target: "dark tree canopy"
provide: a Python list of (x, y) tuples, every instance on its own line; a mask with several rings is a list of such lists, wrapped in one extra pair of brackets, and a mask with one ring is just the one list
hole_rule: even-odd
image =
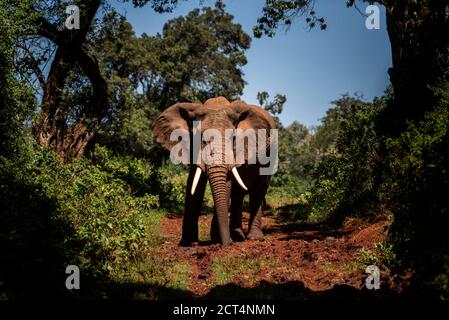
[(240, 25), (233, 23), (233, 17), (224, 11), (224, 5), (218, 2), (215, 8), (206, 7), (201, 10), (197, 9), (184, 16), (170, 20), (164, 25), (162, 34), (151, 36), (144, 34), (137, 38), (129, 22), (115, 12), (105, 15), (101, 23), (102, 27), (98, 32), (94, 33), (88, 43), (89, 48), (97, 57), (107, 80), (114, 90), (109, 96), (110, 102), (106, 118), (102, 123), (102, 138), (113, 139), (108, 143), (113, 149), (121, 148), (141, 154), (147, 154), (153, 145), (149, 130), (144, 134), (146, 128), (159, 111), (178, 101), (188, 101), (203, 102), (209, 98), (217, 96), (224, 96), (231, 100), (240, 97), (245, 83), (241, 67), (246, 64), (245, 50), (249, 48), (250, 38), (242, 29)]
[(233, 16), (224, 11), (224, 6), (221, 2), (217, 2), (216, 7), (212, 8), (195, 9), (184, 17), (180, 17), (167, 22), (164, 26), (162, 34), (156, 36), (156, 52), (159, 62), (159, 71), (163, 90), (159, 93), (164, 107), (176, 101), (204, 101), (209, 98), (221, 95), (233, 100), (242, 94), (244, 83), (241, 67), (247, 63), (244, 51), (250, 47), (250, 37), (245, 33), (240, 25), (233, 23)]
[[(435, 85), (442, 77), (447, 80), (448, 75), (446, 71), (449, 65), (447, 50), (449, 43), (449, 29), (448, 6), (445, 1), (433, 0), (399, 1), (387, 0), (363, 0), (367, 3), (383, 5), (386, 9), (387, 28), (392, 50), (392, 67), (389, 71), (390, 77), (394, 92), (394, 107), (386, 109), (385, 120), (396, 134), (406, 125), (406, 119), (415, 119), (421, 117), (430, 105), (434, 105), (433, 94), (427, 85), (431, 84)], [(323, 30), (327, 26), (323, 17), (317, 18), (316, 13), (313, 8), (316, 0), (266, 0), (262, 15), (253, 30), (256, 37), (260, 37), (264, 35), (273, 36), (278, 28), (284, 26), (290, 26), (293, 18), (305, 16), (310, 27), (314, 27), (318, 23)], [(355, 0), (348, 0), (341, 3), (350, 7), (355, 5)]]
[[(151, 110), (162, 109), (177, 101), (203, 101), (210, 97), (222, 95), (233, 100), (242, 94), (244, 83), (241, 67), (246, 64), (245, 50), (250, 47), (250, 38), (225, 10), (224, 4), (218, 0), (214, 8), (197, 9), (184, 16), (169, 21), (165, 24), (162, 34), (137, 38), (128, 22), (103, 1), (72, 2), (80, 7), (80, 29), (67, 29), (58, 27), (64, 24), (66, 2), (38, 1), (25, 9), (28, 14), (35, 17), (30, 26), (22, 31), (23, 37), (19, 37), (17, 64), (22, 78), (33, 83), (33, 89), (41, 95), (40, 103), (42, 111), (33, 122), (33, 130), (41, 144), (55, 148), (60, 156), (68, 161), (92, 152), (97, 131), (103, 123), (125, 116), (124, 112), (135, 112), (130, 117), (151, 116)], [(171, 11), (179, 1), (154, 0), (150, 1), (132, 1), (135, 6), (149, 5), (157, 12)], [(11, 4), (10, 10), (19, 10), (17, 6)]]

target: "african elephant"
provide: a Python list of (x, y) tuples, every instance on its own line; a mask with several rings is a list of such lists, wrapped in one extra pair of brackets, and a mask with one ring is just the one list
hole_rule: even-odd
[[(257, 142), (257, 146), (265, 143), (267, 154), (273, 153), (273, 139), (269, 137), (274, 135), (276, 123), (266, 110), (258, 106), (247, 104), (239, 99), (231, 103), (223, 97), (206, 100), (204, 105), (192, 103), (177, 103), (169, 107), (156, 118), (153, 124), (153, 133), (156, 141), (170, 151), (179, 142), (169, 138), (175, 128), (184, 131), (191, 138), (190, 145), (189, 163), (193, 163), (190, 168), (185, 196), (185, 205), (181, 240), (179, 246), (189, 246), (198, 241), (198, 220), (203, 200), (207, 179), (210, 184), (214, 202), (215, 212), (213, 216), (211, 228), (211, 238), (213, 242), (227, 244), (245, 239), (245, 235), (242, 229), (242, 205), (245, 194), (249, 194), (250, 214), (249, 225), (246, 238), (252, 240), (263, 240), (263, 234), (261, 227), (261, 204), (266, 194), (272, 173), (262, 175), (260, 169), (267, 166), (259, 161), (259, 149), (254, 153), (256, 160), (249, 161), (250, 157), (248, 138), (243, 144), (243, 161), (238, 163), (235, 158), (235, 153), (232, 159), (227, 158), (223, 150), (227, 150), (225, 144), (230, 142), (233, 152), (236, 151), (235, 140), (236, 135), (228, 132), (246, 132), (247, 128), (265, 134), (265, 139)], [(201, 141), (199, 152), (209, 148), (212, 159), (207, 163), (201, 155), (194, 160), (192, 142), (198, 133), (202, 136), (211, 128), (221, 133), (221, 138), (214, 138), (207, 141)], [(197, 131), (193, 125), (201, 123), (201, 129)]]

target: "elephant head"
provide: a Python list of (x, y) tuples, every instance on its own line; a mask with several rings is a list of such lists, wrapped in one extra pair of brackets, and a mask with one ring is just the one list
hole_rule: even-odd
[[(263, 128), (268, 132), (275, 127), (275, 122), (266, 110), (254, 105), (249, 105), (242, 101), (236, 100), (231, 103), (223, 97), (206, 100), (204, 105), (192, 103), (178, 103), (169, 107), (156, 118), (153, 125), (153, 133), (156, 141), (169, 150), (179, 143), (170, 139), (171, 133), (177, 129), (182, 131), (191, 137), (200, 131), (201, 135), (212, 129), (219, 133), (221, 138), (214, 137), (208, 141), (201, 139), (200, 152), (209, 147), (213, 154), (212, 160), (206, 163), (201, 156), (197, 161), (191, 161), (196, 167), (196, 171), (190, 191), (193, 195), (201, 175), (206, 174), (210, 184), (214, 202), (216, 216), (221, 243), (226, 244), (231, 242), (229, 233), (228, 216), (229, 195), (227, 189), (229, 180), (234, 179), (243, 189), (247, 189), (237, 170), (238, 164), (234, 161), (227, 158), (224, 152), (229, 145), (235, 143), (233, 136), (228, 133), (239, 129), (243, 131), (250, 129), (258, 130)], [(197, 130), (194, 126), (194, 121), (200, 121), (201, 129)], [(250, 153), (245, 149), (249, 146), (246, 143), (244, 153), (246, 161)], [(188, 156), (193, 160), (193, 153)]]

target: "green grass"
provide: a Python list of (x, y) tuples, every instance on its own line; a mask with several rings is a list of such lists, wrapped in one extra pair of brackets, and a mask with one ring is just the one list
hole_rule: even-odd
[(361, 270), (363, 267), (359, 262), (355, 261), (351, 261), (345, 265), (345, 270), (349, 272), (352, 272), (357, 270)]
[(337, 266), (330, 264), (323, 264), (325, 265), (320, 265), (319, 268), (324, 271), (331, 272), (331, 271), (335, 271), (337, 270)]
[(392, 263), (395, 259), (395, 256), (390, 245), (382, 242), (377, 242), (373, 244), (371, 248), (362, 248), (357, 251), (355, 260), (351, 262), (346, 265), (346, 269), (349, 271), (354, 271), (360, 269), (365, 270), (366, 267), (370, 265), (374, 265), (382, 269), (387, 270)]
[(189, 265), (185, 263), (181, 262), (174, 262), (172, 266), (172, 267), (167, 270), (169, 275), (169, 282), (167, 285), (167, 287), (180, 290), (186, 291), (188, 288), (190, 282), (190, 278), (189, 275), (191, 270)]
[(373, 244), (372, 248), (363, 248), (358, 251), (356, 261), (361, 265), (366, 266), (371, 265), (375, 265), (379, 267), (388, 268), (395, 259), (395, 256), (390, 245), (381, 242), (377, 242)]
[(242, 277), (249, 281), (253, 281), (258, 273), (265, 267), (274, 267), (277, 265), (277, 261), (271, 258), (240, 256), (225, 256), (213, 261), (212, 265), (212, 269), (215, 274), (215, 285), (223, 285), (232, 281), (238, 277)]
[(152, 210), (145, 218), (145, 224), (147, 248), (143, 254), (142, 259), (137, 262), (123, 264), (119, 270), (115, 271), (112, 275), (112, 288), (110, 291), (111, 297), (141, 299), (157, 299), (162, 298), (185, 297), (190, 280), (189, 276), (191, 267), (187, 264), (178, 260), (174, 257), (164, 256), (161, 248), (164, 238), (160, 232), (160, 223), (165, 213), (161, 210)]
[(199, 222), (199, 237), (200, 241), (206, 241), (210, 239), (210, 224), (209, 222), (203, 223)]

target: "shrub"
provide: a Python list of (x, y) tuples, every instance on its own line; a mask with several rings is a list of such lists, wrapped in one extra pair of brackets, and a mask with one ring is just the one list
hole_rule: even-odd
[(394, 215), (394, 220), (391, 230), (391, 241), (398, 258), (398, 262), (402, 268), (413, 268), (416, 272), (417, 282), (421, 284), (438, 283), (440, 290), (448, 296), (446, 277), (448, 270), (447, 257), (449, 253), (449, 238), (447, 234), (447, 227), (449, 223), (449, 202), (447, 194), (449, 187), (449, 158), (448, 154), (449, 146), (449, 83), (446, 82), (433, 89), (440, 102), (432, 111), (427, 112), (422, 120), (409, 123), (408, 128), (398, 137), (386, 140), (387, 157), (386, 161), (389, 174), (383, 186), (388, 191), (388, 199)]
[(310, 190), (311, 196), (305, 209), (308, 213), (309, 219), (315, 222), (323, 221), (327, 219), (333, 223), (340, 224), (347, 216), (372, 214), (376, 209), (380, 201), (379, 185), (380, 181), (378, 172), (380, 136), (376, 131), (376, 120), (379, 113), (385, 106), (387, 98), (381, 99), (375, 99), (373, 103), (354, 102), (351, 108), (347, 108), (343, 116), (339, 121), (338, 134), (335, 145), (330, 145), (313, 172), (314, 180)]
[[(64, 278), (53, 279), (53, 274), (65, 277), (64, 270), (67, 265), (74, 264), (79, 266), (84, 279), (94, 279), (102, 281), (126, 264), (139, 260), (147, 244), (145, 222), (152, 209), (158, 206), (158, 197), (145, 193), (148, 177), (152, 175), (151, 168), (139, 160), (114, 158), (110, 156), (106, 150), (102, 150), (102, 159), (95, 165), (90, 160), (82, 158), (71, 164), (64, 164), (52, 150), (38, 147), (23, 159), (11, 161), (2, 157), (1, 183), (2, 207), (3, 212), (0, 218), (1, 249), (5, 254), (1, 262), (11, 268), (0, 272), (0, 280), (14, 279), (14, 265), (24, 273), (23, 265), (36, 273), (32, 281), (48, 278), (48, 289), (55, 282), (60, 290), (53, 288), (52, 294), (56, 294), (63, 288)], [(33, 289), (24, 287), (19, 289), (13, 282), (7, 284), (19, 292), (26, 292)]]
[(188, 171), (183, 167), (179, 165), (174, 164), (167, 160), (157, 171), (159, 184), (161, 189), (161, 206), (174, 211), (178, 212), (182, 212), (184, 206), (185, 192), (186, 185), (188, 176)]
[[(157, 178), (159, 187), (160, 203), (161, 206), (175, 213), (182, 213), (184, 209), (185, 194), (188, 176), (189, 173), (186, 167), (180, 165), (176, 165), (169, 161), (165, 161), (157, 170)], [(214, 206), (212, 194), (208, 182), (207, 184), (203, 204), (203, 209), (207, 212), (212, 212)]]
[(143, 217), (149, 213), (150, 209), (158, 206), (158, 197), (146, 194), (139, 197), (134, 196), (130, 187), (123, 178), (137, 182), (143, 173), (135, 169), (137, 161), (126, 167), (123, 161), (118, 170), (112, 170), (117, 161), (103, 159), (105, 167), (94, 165), (84, 158), (72, 164), (64, 164), (50, 151), (44, 151), (34, 162), (34, 168), (32, 169), (33, 179), (41, 183), (46, 194), (57, 201), (59, 212), (69, 218), (75, 229), (78, 237), (85, 245), (80, 255), (83, 259), (87, 268), (91, 267), (89, 257), (95, 257), (95, 260), (103, 261), (102, 268), (110, 271), (121, 262), (125, 262), (137, 258), (139, 253), (145, 245)]
[(110, 151), (105, 147), (96, 145), (95, 152), (95, 163), (104, 171), (125, 182), (130, 186), (132, 194), (136, 196), (141, 196), (150, 193), (155, 193), (154, 183), (157, 178), (157, 172), (149, 162), (141, 158), (134, 158), (130, 156), (116, 155), (112, 155)]

